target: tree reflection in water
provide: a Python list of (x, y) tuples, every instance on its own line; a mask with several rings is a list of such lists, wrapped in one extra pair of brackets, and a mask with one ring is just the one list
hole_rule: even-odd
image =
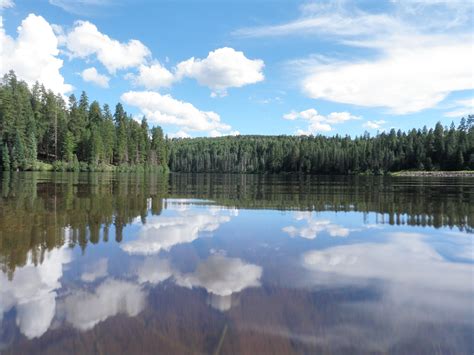
[(179, 175), (13, 173), (2, 176), (0, 199), (0, 301), (0, 349), (6, 353), (63, 353), (69, 351), (85, 353), (154, 353), (157, 349), (165, 353), (213, 353), (218, 347), (222, 353), (467, 353), (472, 352), (472, 247), (474, 182), (469, 179), (362, 177), (319, 177), (240, 175)]

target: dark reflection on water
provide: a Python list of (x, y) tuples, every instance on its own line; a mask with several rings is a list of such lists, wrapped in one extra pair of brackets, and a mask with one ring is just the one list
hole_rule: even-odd
[(312, 177), (241, 175), (136, 175), (20, 173), (2, 176), (0, 198), (0, 352), (5, 353), (256, 353), (335, 353), (472, 354), (474, 350), (473, 228), (474, 224), (474, 179), (464, 178)]

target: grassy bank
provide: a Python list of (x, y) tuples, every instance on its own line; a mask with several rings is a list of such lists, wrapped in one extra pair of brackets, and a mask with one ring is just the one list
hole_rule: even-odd
[(394, 176), (417, 177), (474, 177), (474, 170), (452, 171), (414, 171), (408, 170), (406, 171), (402, 171), (390, 173), (389, 175)]
[(93, 164), (82, 162), (72, 162), (58, 161), (50, 162), (36, 161), (26, 165), (20, 170), (25, 171), (46, 171), (69, 172), (154, 172), (161, 173), (170, 171), (168, 168), (160, 165), (136, 164), (132, 165), (127, 164), (115, 165), (100, 163), (102, 164)]

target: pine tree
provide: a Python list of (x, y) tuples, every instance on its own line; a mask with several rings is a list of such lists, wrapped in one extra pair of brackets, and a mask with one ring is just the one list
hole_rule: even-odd
[(3, 145), (2, 154), (2, 167), (3, 171), (9, 171), (11, 168), (10, 156), (7, 144), (5, 144)]
[(72, 133), (68, 130), (65, 135), (62, 146), (62, 159), (68, 162), (73, 162), (75, 144), (74, 143), (74, 137)]
[(21, 138), (20, 134), (17, 132), (14, 145), (13, 147), (12, 156), (12, 166), (14, 170), (18, 170), (23, 168), (26, 164), (25, 155), (25, 147), (22, 139)]
[(127, 143), (128, 138), (126, 121), (127, 117), (122, 105), (119, 102), (116, 106), (114, 117), (116, 128), (116, 143), (115, 160), (117, 164), (128, 163), (128, 141)]

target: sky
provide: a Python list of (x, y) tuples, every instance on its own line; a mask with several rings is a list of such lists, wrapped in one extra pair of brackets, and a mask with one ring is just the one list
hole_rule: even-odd
[(393, 128), (405, 130), (426, 126), (432, 127), (439, 121), (446, 126), (474, 112), (474, 2), (461, 0), (313, 1), (275, 0), (0, 0), (0, 76), (12, 69), (30, 85), (39, 80), (49, 89), (66, 96), (86, 91), (90, 99), (114, 106), (119, 101), (138, 121), (145, 115), (151, 126), (160, 125), (170, 137), (216, 136), (242, 134), (359, 135), (367, 131), (372, 134)]

